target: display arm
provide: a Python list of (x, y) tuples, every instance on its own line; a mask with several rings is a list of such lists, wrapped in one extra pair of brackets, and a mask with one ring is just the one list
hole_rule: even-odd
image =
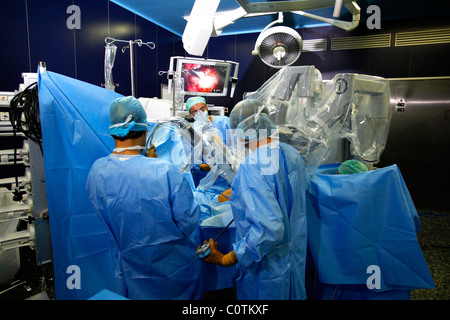
[(232, 84), (230, 92), (230, 98), (233, 98), (236, 85), (238, 81), (238, 75), (239, 63), (235, 62), (230, 62), (236, 65), (235, 66), (233, 77), (231, 77), (231, 80), (230, 80)]

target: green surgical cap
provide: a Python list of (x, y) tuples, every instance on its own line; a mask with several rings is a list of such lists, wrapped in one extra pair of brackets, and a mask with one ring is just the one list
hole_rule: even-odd
[(116, 98), (111, 104), (110, 109), (110, 119), (111, 125), (109, 129), (111, 135), (122, 137), (126, 136), (130, 131), (144, 131), (148, 129), (147, 120), (147, 115), (141, 103), (136, 98), (132, 96)]
[(189, 98), (186, 102), (186, 108), (188, 112), (190, 112), (190, 108), (195, 105), (199, 103), (204, 103), (206, 106), (206, 99), (204, 97), (198, 96), (197, 97), (193, 97)]
[(361, 162), (357, 160), (351, 159), (353, 160), (348, 160), (342, 163), (338, 168), (339, 173), (344, 174), (352, 174), (364, 172), (368, 171), (368, 168)]

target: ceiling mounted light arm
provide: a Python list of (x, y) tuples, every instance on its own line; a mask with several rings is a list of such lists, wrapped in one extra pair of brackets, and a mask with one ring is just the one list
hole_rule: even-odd
[(234, 10), (216, 13), (213, 20), (213, 30), (211, 34), (211, 36), (216, 37), (220, 36), (224, 28), (232, 24), (237, 20), (246, 16), (247, 12), (241, 7), (238, 8)]
[(342, 29), (347, 31), (351, 31), (357, 28), (359, 24), (360, 20), (360, 9), (354, 0), (353, 2), (344, 4), (346, 7), (352, 14), (352, 20), (351, 22), (340, 20), (326, 18), (316, 15), (312, 14), (302, 11), (293, 11), (293, 13), (300, 15), (317, 20), (325, 22)]
[(333, 17), (337, 18), (341, 16), (340, 15), (343, 3), (343, 0), (336, 0), (335, 3), (333, 14)]
[(357, 1), (356, 0), (354, 1), (346, 1), (345, 0), (344, 5), (352, 15), (360, 15), (360, 10), (361, 10), (357, 3)]
[[(214, 15), (213, 22), (213, 29), (211, 35), (213, 37), (219, 37), (221, 34), (224, 28), (234, 23), (238, 20), (242, 18), (247, 18), (259, 16), (266, 15), (276, 14), (278, 12), (273, 12), (255, 13), (249, 14), (241, 7), (233, 10), (218, 12)], [(183, 16), (184, 20), (189, 21), (190, 16)]]
[[(251, 2), (248, 0), (235, 0), (239, 5), (244, 8), (247, 13), (251, 13), (276, 12), (288, 12), (302, 10), (310, 10), (327, 8), (339, 5), (339, 0), (307, 0), (275, 1), (255, 2)], [(347, 2), (352, 0), (341, 0)]]
[(282, 12), (279, 12), (278, 15), (278, 19), (272, 22), (263, 29), (261, 33), (263, 33), (264, 32), (275, 24), (279, 23), (283, 23), (284, 21), (284, 16)]

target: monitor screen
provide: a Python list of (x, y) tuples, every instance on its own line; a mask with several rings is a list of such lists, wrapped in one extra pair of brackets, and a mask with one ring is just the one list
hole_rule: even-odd
[(231, 63), (194, 59), (182, 59), (178, 61), (177, 71), (181, 72), (181, 76), (184, 80), (184, 94), (189, 95), (216, 96), (226, 96), (228, 91), (229, 77), (231, 67)]

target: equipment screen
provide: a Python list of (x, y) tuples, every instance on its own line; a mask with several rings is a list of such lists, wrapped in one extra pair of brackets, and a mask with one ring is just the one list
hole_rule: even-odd
[(181, 76), (184, 80), (184, 90), (185, 94), (192, 95), (219, 96), (223, 96), (227, 95), (229, 76), (231, 66), (229, 63), (201, 61), (202, 60), (196, 61), (182, 60), (179, 65), (181, 70)]

